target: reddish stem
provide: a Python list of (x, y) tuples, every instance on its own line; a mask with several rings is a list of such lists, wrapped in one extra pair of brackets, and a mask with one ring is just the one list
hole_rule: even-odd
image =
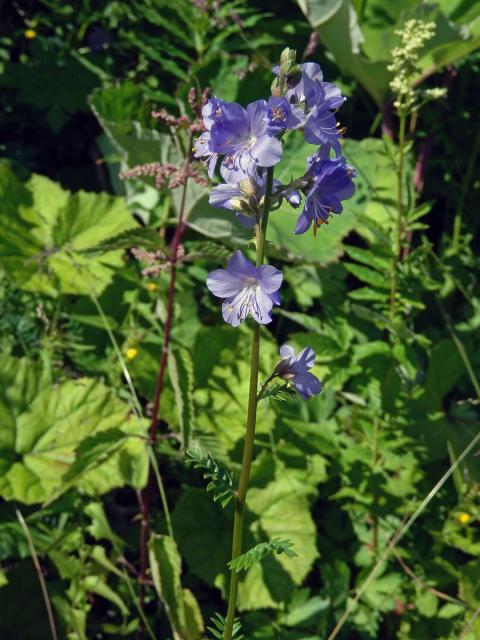
[(150, 440), (152, 445), (156, 444), (158, 425), (158, 415), (161, 396), (163, 389), (169, 347), (174, 305), (175, 286), (177, 267), (178, 250), (186, 225), (183, 221), (183, 213), (185, 202), (186, 189), (187, 179), (185, 179), (184, 188), (182, 194), (179, 217), (176, 230), (170, 246), (172, 255), (171, 264), (171, 270), (165, 326), (163, 343), (158, 376), (157, 379), (150, 429)]
[[(178, 251), (181, 240), (186, 229), (184, 218), (188, 178), (188, 170), (191, 159), (190, 152), (193, 141), (193, 134), (191, 134), (189, 140), (183, 171), (185, 176), (183, 185), (176, 229), (170, 245), (171, 255), (171, 267), (164, 335), (151, 419), (149, 431), (150, 444), (154, 446), (157, 439), (159, 409), (164, 383), (170, 339), (174, 305), (176, 275), (177, 271)], [(141, 517), (140, 548), (140, 561), (139, 584), (140, 606), (144, 610), (144, 588), (148, 563), (147, 547), (148, 543), (148, 525), (150, 506), (150, 494), (149, 487), (153, 486), (152, 477), (152, 471), (150, 466), (149, 473), (149, 480), (145, 489), (138, 493), (138, 499)], [(141, 633), (141, 626), (138, 631)]]

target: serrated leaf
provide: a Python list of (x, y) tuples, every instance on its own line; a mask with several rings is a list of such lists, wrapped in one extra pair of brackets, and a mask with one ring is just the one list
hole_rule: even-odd
[(193, 468), (203, 470), (203, 478), (208, 480), (207, 491), (212, 492), (214, 501), (218, 501), (225, 508), (234, 497), (235, 493), (233, 478), (227, 469), (218, 464), (209, 453), (205, 452), (198, 446), (187, 451), (187, 463), (192, 464)]
[[(14, 499), (27, 504), (38, 503), (58, 495), (73, 485), (91, 495), (101, 494), (134, 479), (139, 488), (145, 483), (147, 464), (145, 441), (142, 437), (146, 425), (131, 416), (128, 406), (96, 379), (81, 378), (76, 380), (69, 380), (53, 385), (49, 383), (40, 387), (30, 386), (25, 397), (19, 396), (15, 389), (18, 379), (17, 370), (24, 373), (29, 361), (3, 357), (0, 364), (0, 414), (2, 418), (0, 465), (2, 472), (0, 480), (0, 495), (7, 500)], [(114, 449), (113, 455), (106, 457), (104, 436), (110, 448)], [(129, 479), (125, 474), (123, 468), (126, 458), (132, 475)], [(79, 450), (85, 454), (91, 442), (93, 446), (85, 460), (80, 457)], [(63, 478), (71, 469), (73, 464), (76, 471), (67, 480)], [(100, 455), (98, 460), (91, 451), (95, 451)]]
[[(225, 628), (226, 620), (221, 614), (217, 613), (211, 618), (211, 621), (214, 626), (208, 626), (207, 628), (216, 640), (223, 640), (225, 633)], [(232, 631), (231, 640), (241, 640), (245, 637), (241, 633), (241, 625), (239, 619), (235, 618), (233, 625)]]
[(362, 287), (348, 292), (349, 297), (355, 300), (361, 300), (383, 302), (389, 300), (389, 296), (388, 292), (384, 291), (380, 291), (367, 287)]
[(23, 185), (6, 164), (2, 163), (0, 167), (0, 199), (3, 205), (0, 211), (0, 221), (3, 231), (0, 237), (0, 263), (19, 288), (44, 293), (55, 296), (61, 293), (100, 294), (112, 278), (114, 268), (121, 265), (120, 254), (113, 252), (97, 257), (86, 257), (83, 252), (103, 240), (137, 225), (127, 209), (123, 199), (104, 194), (87, 193), (82, 191), (72, 194), (44, 176), (34, 175)]
[(260, 396), (259, 394), (258, 400), (269, 400), (286, 401), (291, 399), (295, 396), (295, 391), (290, 387), (286, 384), (278, 384), (267, 387)]
[(371, 249), (364, 249), (347, 245), (345, 248), (346, 253), (353, 259), (370, 267), (378, 271), (383, 274), (390, 272), (391, 268), (392, 260), (391, 256), (382, 255), (384, 252), (381, 247), (375, 247), (373, 244)]
[(272, 553), (280, 554), (284, 553), (291, 558), (296, 557), (298, 554), (292, 550), (293, 545), (291, 542), (283, 540), (274, 540), (257, 544), (256, 546), (248, 550), (248, 551), (233, 559), (228, 564), (229, 568), (234, 569), (238, 572), (247, 570), (255, 564), (260, 562), (267, 554)]
[(158, 250), (165, 247), (165, 243), (156, 230), (150, 227), (140, 228), (130, 229), (118, 234), (111, 238), (108, 238), (102, 242), (81, 252), (86, 255), (103, 254), (113, 250), (123, 250), (138, 246), (148, 250)]
[(356, 264), (343, 262), (343, 264), (348, 271), (361, 281), (381, 289), (389, 289), (390, 285), (389, 281), (381, 274), (374, 270), (364, 266)]
[(187, 258), (192, 259), (200, 258), (215, 259), (221, 261), (225, 260), (231, 256), (231, 250), (223, 245), (210, 241), (188, 241), (183, 244), (187, 252)]

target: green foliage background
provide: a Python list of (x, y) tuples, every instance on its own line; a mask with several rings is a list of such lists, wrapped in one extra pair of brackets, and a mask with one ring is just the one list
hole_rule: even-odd
[[(340, 215), (313, 235), (293, 236), (295, 214), (284, 205), (270, 217), (268, 260), (283, 270), (286, 282), (274, 322), (262, 331), (261, 380), (270, 375), (282, 343), (314, 347), (323, 393), (307, 402), (281, 393), (260, 402), (244, 547), (252, 550), (244, 562), (238, 598), (242, 632), (247, 640), (325, 640), (395, 534), (478, 432), (480, 351), (479, 231), (478, 122), (480, 6), (473, 1), (301, 0), (275, 4), (254, 0), (166, 0), (23, 1), (0, 7), (0, 230), (0, 637), (39, 640), (51, 637), (43, 599), (17, 509), (24, 516), (50, 596), (59, 637), (71, 640), (152, 637), (176, 640), (206, 639), (211, 615), (224, 609), (232, 524), (231, 477), (238, 477), (248, 394), (249, 327), (226, 327), (204, 284), (207, 271), (221, 265), (234, 247), (249, 251), (245, 231), (228, 212), (208, 207), (208, 189), (191, 184), (187, 193), (186, 259), (179, 268), (166, 388), (162, 396), (160, 436), (153, 452), (147, 434), (164, 331), (169, 269), (146, 279), (130, 250), (135, 247), (162, 252), (172, 233), (179, 204), (178, 192), (158, 191), (150, 179), (120, 180), (118, 171), (144, 162), (181, 162), (167, 129), (150, 117), (153, 109), (166, 108), (174, 114), (190, 113), (187, 97), (190, 86), (208, 87), (221, 98), (245, 103), (266, 95), (280, 51), (287, 45), (322, 65), (326, 79), (338, 83), (349, 99), (338, 114), (348, 130), (343, 151), (358, 172), (356, 193)], [(338, 636), (345, 639), (474, 640), (480, 636), (479, 460), (475, 448), (440, 489), (377, 572)], [(434, 19), (438, 30), (420, 59), (422, 86), (446, 86), (448, 96), (420, 111), (408, 156), (406, 193), (410, 248), (399, 269), (399, 324), (389, 321), (389, 278), (396, 203), (395, 143), (381, 132), (396, 126), (388, 91), (390, 51), (397, 41), (394, 31), (410, 17)], [(151, 491), (149, 571), (141, 617), (138, 582), (140, 525), (137, 493), (146, 486), (152, 453), (166, 490), (170, 519), (155, 487)], [(284, 180), (301, 173), (312, 148), (293, 133), (285, 143)], [(196, 464), (185, 464), (185, 449), (197, 445)], [(417, 185), (421, 157), (424, 185)]]

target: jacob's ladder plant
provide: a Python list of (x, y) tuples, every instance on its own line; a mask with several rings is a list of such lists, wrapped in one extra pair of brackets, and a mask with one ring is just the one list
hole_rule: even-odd
[[(239, 483), (235, 491), (227, 473), (228, 484), (219, 488), (220, 501), (225, 504), (231, 496), (235, 501), (230, 582), (226, 619), (218, 614), (211, 629), (214, 637), (230, 640), (239, 633), (239, 625), (235, 618), (239, 572), (271, 551), (296, 556), (288, 541), (272, 540), (242, 554), (242, 537), (248, 485), (253, 452), (258, 401), (268, 395), (268, 385), (276, 378), (284, 381), (306, 399), (321, 391), (321, 383), (310, 371), (314, 364), (315, 352), (308, 345), (298, 354), (288, 345), (282, 346), (278, 363), (259, 391), (259, 363), (261, 326), (272, 322), (272, 308), (281, 303), (280, 290), (284, 275), (276, 267), (264, 263), (269, 214), (278, 208), (285, 198), (293, 208), (302, 208), (292, 233), (302, 234), (312, 228), (315, 236), (320, 225), (328, 223), (333, 214), (340, 214), (343, 209), (342, 201), (352, 196), (355, 190), (353, 170), (342, 155), (341, 140), (343, 132), (336, 120), (335, 112), (345, 100), (338, 87), (324, 80), (320, 66), (314, 63), (296, 64), (294, 51), (287, 48), (282, 53), (279, 66), (273, 69), (275, 77), (270, 98), (254, 101), (246, 107), (212, 97), (204, 107), (202, 112), (205, 129), (195, 143), (195, 155), (207, 164), (209, 177), (216, 182), (209, 199), (211, 205), (232, 211), (243, 225), (253, 230), (256, 251), (255, 262), (251, 262), (239, 249), (232, 255), (225, 269), (217, 269), (208, 275), (207, 286), (211, 293), (222, 300), (222, 315), (226, 323), (237, 327), (249, 318), (253, 319), (249, 395), (245, 438)], [(304, 174), (283, 185), (274, 178), (274, 169), (282, 160), (284, 136), (297, 129), (303, 130), (306, 141), (317, 147), (307, 160)], [(209, 488), (214, 490), (220, 476), (207, 455), (204, 466), (210, 481)], [(203, 466), (197, 454), (194, 466)]]

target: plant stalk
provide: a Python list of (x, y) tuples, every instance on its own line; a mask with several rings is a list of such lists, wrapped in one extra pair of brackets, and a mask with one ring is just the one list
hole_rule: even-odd
[[(253, 452), (256, 422), (260, 343), (260, 325), (256, 323), (253, 331), (251, 347), (251, 362), (249, 394), (246, 431), (240, 477), (235, 502), (234, 523), (232, 541), (232, 560), (240, 555), (242, 551), (242, 543), (243, 527), (249, 478)], [(273, 180), (273, 168), (267, 169), (266, 190), (261, 221), (256, 226), (257, 247), (256, 256), (256, 267), (263, 265), (265, 249), (265, 240), (268, 222), (269, 210)], [(232, 636), (235, 617), (238, 587), (238, 572), (232, 568), (230, 578), (228, 606), (224, 632), (224, 640), (231, 640)]]
[[(186, 227), (184, 220), (188, 178), (188, 170), (191, 160), (191, 149), (193, 142), (193, 132), (189, 138), (183, 169), (185, 178), (182, 189), (177, 225), (170, 245), (171, 255), (171, 267), (164, 335), (155, 392), (149, 435), (152, 456), (156, 455), (154, 449), (157, 438), (159, 409), (164, 383), (170, 340), (174, 306), (176, 275), (177, 271), (178, 249)], [(148, 541), (148, 522), (150, 505), (149, 487), (153, 478), (151, 465), (149, 465), (149, 480), (139, 496), (139, 502), (141, 517), (139, 585), (140, 589), (140, 605), (143, 611), (144, 605), (144, 590), (148, 561), (147, 545)], [(166, 520), (169, 525), (169, 533), (171, 532), (170, 517), (167, 504), (163, 494), (162, 501), (165, 510)]]
[(26, 538), (29, 549), (42, 592), (48, 619), (52, 640), (58, 640), (58, 636), (55, 623), (55, 620), (47, 588), (33, 540), (26, 522), (21, 512), (17, 509), (15, 509), (16, 515)]
[(399, 116), (400, 120), (399, 133), (399, 152), (398, 161), (396, 169), (397, 177), (397, 210), (396, 233), (396, 244), (392, 261), (391, 284), (390, 307), (390, 317), (392, 326), (396, 318), (397, 288), (397, 276), (398, 264), (401, 258), (402, 238), (404, 219), (403, 201), (404, 161), (405, 133), (407, 116), (405, 112), (401, 111)]

